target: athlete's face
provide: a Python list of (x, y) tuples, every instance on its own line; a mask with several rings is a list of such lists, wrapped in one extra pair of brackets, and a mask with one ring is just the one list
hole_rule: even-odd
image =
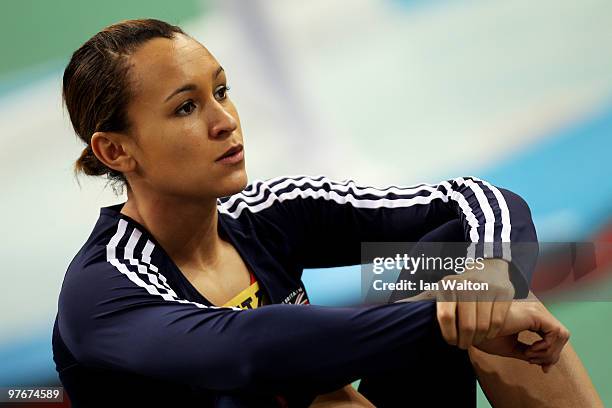
[(247, 182), (243, 152), (224, 160), (218, 160), (230, 147), (244, 144), (238, 114), (226, 91), (227, 81), (226, 74), (214, 57), (200, 43), (184, 35), (177, 35), (174, 39), (158, 38), (147, 41), (130, 58), (130, 77), (133, 96), (128, 107), (128, 117), (131, 123), (130, 137), (133, 141), (130, 152), (137, 164), (135, 173), (139, 181), (162, 193), (190, 198), (215, 197), (230, 195), (243, 189)]

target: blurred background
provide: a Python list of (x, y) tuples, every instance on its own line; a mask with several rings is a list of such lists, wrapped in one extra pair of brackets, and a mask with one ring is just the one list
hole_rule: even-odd
[[(51, 330), (64, 271), (94, 226), (100, 207), (123, 201), (101, 180), (74, 177), (71, 167), (83, 148), (73, 132), (61, 102), (61, 75), (71, 53), (102, 27), (122, 19), (152, 17), (180, 25), (215, 55), (227, 72), (233, 99), (241, 116), (250, 180), (296, 174), (325, 175), (372, 185), (428, 183), (471, 174), (520, 194), (531, 206), (540, 241), (612, 241), (612, 2), (605, 0), (334, 0), (225, 0), (147, 1), (7, 0), (0, 15), (0, 178), (1, 182), (0, 303), (0, 386), (59, 384), (51, 356)], [(572, 332), (572, 341), (607, 406), (612, 404), (612, 357), (609, 352), (612, 337), (612, 302), (567, 301), (552, 296), (545, 303)], [(313, 304), (353, 305), (360, 297), (359, 267), (305, 271), (304, 280)], [(603, 263), (583, 282), (573, 283), (582, 291), (612, 287), (610, 264)], [(481, 393), (479, 406), (489, 406)]]

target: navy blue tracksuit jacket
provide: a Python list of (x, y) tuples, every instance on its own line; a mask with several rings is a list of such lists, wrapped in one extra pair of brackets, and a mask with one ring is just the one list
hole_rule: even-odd
[(275, 406), (279, 394), (293, 407), (307, 406), (318, 393), (328, 392), (363, 377), (410, 365), (411, 353), (441, 335), (435, 320), (435, 304), (403, 303), (345, 308), (334, 308), (302, 304), (308, 297), (301, 280), (302, 269), (360, 264), (361, 241), (417, 241), (429, 231), (452, 220), (460, 221), (466, 241), (477, 243), (477, 256), (503, 258), (511, 262), (516, 289), (524, 296), (535, 262), (527, 257), (513, 257), (496, 244), (491, 253), (484, 253), (484, 242), (534, 242), (536, 235), (529, 208), (520, 196), (474, 177), (462, 177), (435, 184), (379, 188), (360, 186), (349, 180), (338, 182), (322, 177), (297, 176), (256, 181), (238, 194), (218, 199), (218, 233), (234, 245), (273, 304), (252, 310), (213, 306), (189, 282), (149, 232), (135, 221), (120, 213), (123, 204), (102, 208), (92, 233), (68, 267), (61, 290), (53, 335), (53, 352), (59, 376), (75, 406), (143, 406), (167, 403), (171, 406), (222, 406), (224, 401), (244, 399), (256, 406)]

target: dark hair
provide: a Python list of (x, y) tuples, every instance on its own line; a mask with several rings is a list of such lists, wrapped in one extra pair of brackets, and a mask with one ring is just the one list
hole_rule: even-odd
[(64, 72), (63, 79), (63, 99), (76, 134), (87, 145), (75, 164), (75, 174), (82, 173), (94, 176), (106, 175), (111, 182), (125, 183), (126, 180), (122, 173), (109, 168), (99, 161), (92, 151), (90, 142), (93, 134), (97, 131), (128, 131), (130, 126), (127, 116), (127, 108), (131, 95), (130, 91), (128, 58), (140, 45), (153, 38), (172, 38), (177, 34), (185, 34), (181, 28), (156, 19), (127, 20), (108, 26), (93, 36), (74, 52)]

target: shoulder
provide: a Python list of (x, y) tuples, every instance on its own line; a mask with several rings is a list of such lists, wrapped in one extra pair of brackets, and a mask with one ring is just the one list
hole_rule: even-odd
[(71, 262), (64, 277), (59, 297), (58, 312), (62, 315), (81, 315), (89, 309), (93, 309), (111, 299), (130, 294), (138, 294), (155, 293), (166, 294), (172, 291), (156, 265), (162, 262), (164, 255), (162, 250), (158, 248), (147, 232), (117, 214), (102, 213), (89, 238)]

